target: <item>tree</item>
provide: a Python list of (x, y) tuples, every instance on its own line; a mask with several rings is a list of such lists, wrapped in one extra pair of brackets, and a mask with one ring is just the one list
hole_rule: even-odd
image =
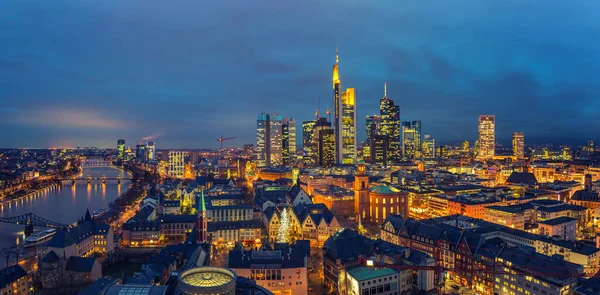
[(289, 243), (290, 222), (287, 210), (287, 208), (284, 208), (281, 214), (279, 227), (278, 230), (276, 241), (278, 243)]

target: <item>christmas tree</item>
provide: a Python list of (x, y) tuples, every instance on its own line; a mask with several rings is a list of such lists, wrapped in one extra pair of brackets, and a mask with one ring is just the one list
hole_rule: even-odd
[(276, 241), (278, 243), (289, 243), (290, 222), (287, 210), (287, 208), (284, 208), (281, 214), (279, 227), (278, 230)]

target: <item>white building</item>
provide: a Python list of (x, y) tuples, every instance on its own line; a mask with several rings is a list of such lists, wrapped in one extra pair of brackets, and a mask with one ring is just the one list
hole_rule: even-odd
[(168, 174), (170, 177), (179, 178), (183, 178), (184, 176), (185, 164), (185, 153), (182, 151), (169, 151), (169, 165)]

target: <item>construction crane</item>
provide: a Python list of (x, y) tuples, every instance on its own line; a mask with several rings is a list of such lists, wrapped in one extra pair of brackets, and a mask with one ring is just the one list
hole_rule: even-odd
[(320, 119), (319, 118), (319, 113), (320, 103), (321, 97), (319, 94), (318, 103), (318, 104), (315, 115), (316, 116), (316, 120)]
[(216, 141), (220, 142), (220, 149), (223, 150), (223, 141), (229, 140), (236, 139), (236, 137), (229, 137), (225, 138), (222, 136), (216, 139), (218, 140)]

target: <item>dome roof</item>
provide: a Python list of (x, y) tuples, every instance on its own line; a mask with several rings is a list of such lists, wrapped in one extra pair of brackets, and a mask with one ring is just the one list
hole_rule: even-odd
[(399, 193), (400, 191), (400, 190), (394, 187), (385, 185), (380, 185), (378, 186), (374, 186), (370, 188), (370, 192), (381, 194), (392, 194)]

